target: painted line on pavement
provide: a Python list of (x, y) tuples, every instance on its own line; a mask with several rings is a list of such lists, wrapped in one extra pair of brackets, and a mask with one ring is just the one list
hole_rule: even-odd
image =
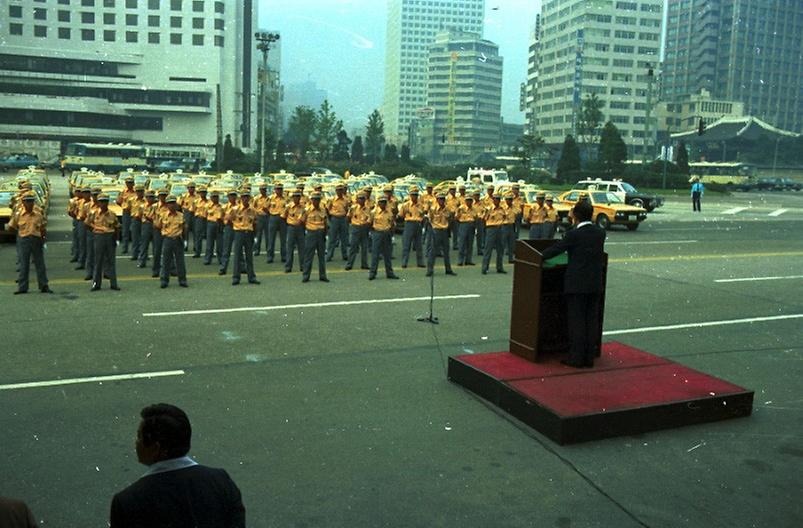
[(735, 208), (728, 209), (722, 212), (721, 214), (732, 215), (736, 214), (742, 211), (749, 209), (749, 207), (733, 207)]
[[(365, 300), (328, 302), (282, 305), (276, 306), (249, 307), (218, 309), (195, 310), (168, 312), (163, 312), (143, 313), (143, 317), (162, 317), (188, 315), (199, 315), (242, 312), (263, 311), (270, 311), (290, 309), (342, 306), (377, 304), (384, 304), (406, 302), (427, 301), (431, 299), (428, 295), (423, 297), (372, 299)], [(475, 299), (481, 296), (478, 294), (465, 294), (459, 295), (434, 296), (434, 300), (442, 300)]]
[(781, 208), (783, 209), (778, 209), (768, 214), (768, 216), (773, 217), (777, 217), (787, 212), (788, 210), (789, 209), (785, 209)]
[(784, 320), (797, 319), (803, 318), (803, 314), (791, 314), (785, 315), (738, 319), (690, 323), (662, 326), (646, 327), (607, 331), (602, 334), (606, 336), (630, 334), (683, 329), (699, 328), (740, 324), (746, 324), (760, 322)]
[[(122, 254), (114, 256), (117, 259), (127, 259), (131, 260), (131, 255), (129, 254)], [(184, 256), (187, 257), (192, 257), (194, 253), (185, 253)], [(201, 258), (203, 257), (199, 257), (197, 258)]]
[(9, 390), (44, 387), (76, 384), (138, 379), (145, 379), (161, 377), (176, 376), (185, 375), (185, 370), (174, 370), (170, 371), (152, 372), (112, 375), (63, 379), (46, 381), (30, 382), (12, 384), (0, 385), (0, 390)]
[(775, 257), (798, 256), (803, 256), (803, 251), (794, 251), (790, 252), (770, 252), (748, 253), (722, 254), (684, 255), (626, 258), (619, 258), (609, 259), (609, 263), (629, 263), (652, 262), (681, 261), (710, 260), (730, 259), (741, 258), (764, 258)]
[(792, 276), (781, 276), (759, 277), (736, 278), (730, 279), (719, 279), (713, 281), (716, 283), (722, 283), (745, 282), (761, 281), (778, 280), (786, 280), (803, 279), (803, 275), (794, 275)]
[(697, 243), (699, 240), (669, 240), (665, 241), (638, 241), (616, 242), (606, 242), (605, 244), (606, 246), (615, 245), (647, 245), (670, 244), (686, 244)]

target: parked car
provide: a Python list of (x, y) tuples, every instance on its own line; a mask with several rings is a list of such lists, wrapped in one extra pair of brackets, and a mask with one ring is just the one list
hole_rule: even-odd
[(638, 191), (633, 185), (618, 179), (608, 180), (603, 180), (598, 178), (593, 180), (589, 179), (580, 181), (572, 187), (572, 190), (584, 190), (609, 192), (614, 194), (619, 197), (621, 201), (629, 205), (643, 208), (650, 212), (664, 204), (664, 198), (659, 196)]
[(559, 198), (561, 203), (573, 207), (580, 198), (582, 194), (586, 194), (593, 207), (592, 221), (604, 229), (608, 229), (613, 225), (624, 225), (629, 230), (633, 231), (637, 229), (641, 222), (647, 218), (647, 211), (643, 208), (625, 204), (615, 193), (602, 191), (594, 191), (584, 192), (580, 190), (572, 190), (562, 194)]
[(803, 183), (787, 178), (782, 178), (780, 181), (784, 190), (793, 191), (799, 191), (803, 190)]

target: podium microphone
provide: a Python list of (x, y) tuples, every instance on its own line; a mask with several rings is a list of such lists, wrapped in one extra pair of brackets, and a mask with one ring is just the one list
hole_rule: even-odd
[[(417, 321), (422, 322), (426, 322), (437, 325), (439, 322), (438, 318), (434, 316), (433, 308), (434, 304), (434, 268), (430, 276), (430, 289), (429, 312), (428, 314), (417, 317)], [(429, 251), (435, 251), (433, 234), (431, 225), (427, 220), (425, 229), (427, 234)]]

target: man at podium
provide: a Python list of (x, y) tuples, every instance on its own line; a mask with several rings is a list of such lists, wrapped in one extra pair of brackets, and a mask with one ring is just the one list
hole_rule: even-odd
[(598, 335), (600, 298), (603, 291), (604, 243), (606, 236), (605, 231), (592, 223), (593, 207), (587, 200), (579, 200), (571, 212), (574, 228), (568, 231), (563, 239), (541, 252), (545, 261), (564, 252), (568, 252), (568, 263), (564, 278), (564, 293), (567, 307), (569, 343), (569, 358), (560, 362), (575, 368), (593, 368), (593, 359), (600, 346)]

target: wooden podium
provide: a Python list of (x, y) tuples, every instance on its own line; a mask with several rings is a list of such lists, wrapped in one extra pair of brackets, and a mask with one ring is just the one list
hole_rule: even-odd
[[(566, 253), (548, 261), (544, 260), (541, 252), (558, 241), (542, 239), (540, 240), (517, 240), (515, 246), (515, 252), (510, 335), (510, 352), (530, 361), (537, 362), (546, 355), (568, 353), (569, 347), (566, 309), (563, 291), (567, 258)], [(599, 343), (601, 343), (604, 310), (608, 255), (605, 253), (603, 271), (603, 290), (601, 295), (599, 317)]]

